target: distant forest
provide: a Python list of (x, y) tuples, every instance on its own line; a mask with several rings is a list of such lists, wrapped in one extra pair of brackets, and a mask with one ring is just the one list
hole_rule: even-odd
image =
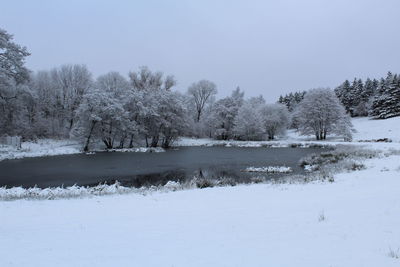
[[(352, 117), (362, 117), (369, 116), (376, 119), (383, 119), (400, 116), (400, 76), (391, 72), (388, 72), (387, 76), (379, 79), (373, 79), (367, 78), (364, 83), (363, 79), (355, 78), (351, 83), (349, 80), (345, 80), (342, 84), (334, 89), (335, 92), (340, 101), (345, 108), (347, 113)], [(278, 101), (280, 103), (286, 105), (289, 111), (293, 111), (303, 98), (307, 91), (300, 92), (290, 93), (280, 97)]]

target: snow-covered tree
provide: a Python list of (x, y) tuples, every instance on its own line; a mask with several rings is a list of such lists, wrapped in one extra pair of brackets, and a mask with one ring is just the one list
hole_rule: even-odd
[(102, 75), (97, 78), (94, 86), (101, 91), (108, 92), (112, 93), (113, 95), (117, 96), (122, 99), (123, 99), (128, 92), (130, 88), (129, 81), (128, 83), (127, 79), (117, 72), (109, 72), (109, 73)]
[(299, 105), (295, 112), (295, 116), (299, 123), (299, 130), (302, 135), (315, 135), (317, 140), (325, 140), (328, 134), (333, 134), (342, 135), (347, 140), (351, 139), (352, 126), (349, 118), (346, 114), (344, 108), (339, 101), (339, 100), (333, 91), (329, 89), (315, 89), (308, 91), (303, 100)]
[(334, 90), (337, 96), (347, 112), (350, 114), (352, 114), (354, 105), (353, 103), (355, 98), (355, 96), (353, 93), (353, 89), (349, 81), (347, 80), (345, 80), (341, 85)]
[(290, 120), (290, 115), (285, 105), (279, 104), (269, 104), (262, 107), (260, 111), (261, 125), (264, 131), (267, 135), (269, 140), (273, 140), (278, 135), (283, 135), (286, 131), (287, 127), (289, 126)]
[(371, 109), (372, 101), (371, 101), (374, 95), (378, 85), (378, 83), (376, 80), (372, 80), (368, 78), (367, 78), (364, 85), (360, 84), (360, 79), (358, 83), (358, 88), (362, 87), (362, 89), (358, 94), (358, 103), (354, 108), (354, 115), (357, 116), (368, 116), (369, 113)]
[(103, 113), (104, 112), (103, 107), (106, 103), (103, 103), (109, 99), (105, 93), (98, 90), (91, 90), (84, 95), (82, 102), (76, 112), (77, 122), (72, 130), (71, 135), (75, 137), (79, 138), (83, 140), (84, 144), (83, 151), (89, 151), (89, 146), (92, 140), (99, 136), (100, 132), (97, 128), (98, 125), (102, 120), (104, 116)]
[(188, 125), (188, 114), (184, 104), (184, 96), (177, 92), (162, 91), (163, 95), (159, 102), (159, 111), (161, 118), (160, 128), (161, 146), (164, 148), (168, 148), (178, 137), (183, 135), (186, 133)]
[(196, 113), (195, 118), (196, 121), (199, 122), (204, 109), (207, 103), (212, 100), (212, 99), (215, 95), (217, 92), (216, 86), (213, 82), (206, 80), (201, 80), (198, 82), (194, 83), (189, 87), (187, 92), (190, 97), (192, 102), (194, 105)]
[(234, 125), (233, 132), (236, 138), (242, 140), (262, 140), (263, 134), (264, 132), (262, 120), (260, 112), (261, 108), (265, 105), (265, 100), (262, 98), (252, 98), (252, 99), (245, 101), (242, 106), (238, 110), (237, 115), (234, 120)]
[(75, 112), (79, 106), (85, 93), (92, 85), (92, 76), (86, 66), (82, 65), (63, 65), (62, 67), (56, 68), (51, 71), (51, 75), (55, 85), (59, 98), (61, 111), (63, 114), (63, 123), (65, 126), (65, 131), (68, 133), (72, 128), (75, 121)]
[(393, 75), (390, 71), (385, 79), (381, 79), (379, 86), (372, 105), (372, 110), (371, 115), (378, 119), (384, 119), (397, 116), (400, 116), (400, 79), (397, 74)]
[(212, 125), (213, 133), (214, 138), (226, 140), (232, 138), (233, 138), (233, 133), (234, 121), (239, 109), (242, 105), (244, 100), (244, 92), (241, 92), (239, 87), (232, 92), (231, 96), (218, 100), (213, 106), (211, 115), (210, 116), (210, 124)]
[(172, 75), (164, 77), (161, 72), (152, 72), (146, 67), (141, 67), (138, 72), (131, 72), (129, 75), (133, 89), (142, 93), (142, 101), (144, 109), (140, 114), (139, 118), (139, 122), (142, 126), (144, 138), (147, 146), (157, 147), (161, 141), (162, 146), (167, 147), (173, 142), (176, 137), (186, 131), (187, 123), (186, 111), (183, 98), (180, 94), (170, 91), (176, 83)]
[[(29, 71), (25, 66), (25, 58), (30, 55), (26, 48), (19, 45), (13, 42), (13, 36), (9, 34), (4, 30), (0, 28), (0, 135), (5, 134), (23, 134), (25, 130), (29, 129), (29, 124), (33, 122), (33, 117), (31, 111), (33, 96), (26, 83), (29, 79)], [(26, 99), (29, 103), (25, 102)]]
[(279, 98), (278, 103), (285, 105), (290, 112), (292, 112), (302, 100), (303, 99), (306, 92), (307, 91), (302, 91), (300, 92), (290, 93), (283, 96), (281, 95)]

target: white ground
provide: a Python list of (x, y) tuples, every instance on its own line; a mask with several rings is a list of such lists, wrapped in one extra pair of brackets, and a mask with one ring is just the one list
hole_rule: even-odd
[[(82, 144), (75, 140), (67, 140), (44, 139), (40, 139), (36, 141), (23, 142), (20, 150), (15, 147), (0, 145), (0, 161), (7, 159), (17, 159), (31, 157), (39, 157), (60, 155), (75, 154), (82, 153)], [(134, 148), (114, 149), (108, 151), (119, 152), (164, 152), (165, 150), (159, 147), (155, 148), (138, 147)], [(89, 153), (95, 153), (94, 151)]]
[[(21, 200), (0, 202), (0, 266), (297, 266), (315, 267), (328, 266), (400, 266), (400, 258), (390, 257), (400, 254), (400, 155), (366, 160), (367, 170), (336, 175), (334, 183), (318, 182), (309, 184), (275, 185), (264, 184), (190, 190), (164, 193), (118, 195), (66, 200)], [(388, 137), (394, 139), (399, 136), (398, 125), (393, 119), (384, 121), (374, 127), (368, 125), (377, 123), (359, 119), (358, 123), (372, 134), (359, 132), (361, 140)], [(399, 143), (377, 144), (382, 149), (398, 147)], [(381, 136), (381, 133), (393, 133), (392, 136)]]
[(15, 159), (29, 157), (52, 156), (56, 155), (81, 153), (81, 146), (78, 142), (71, 140), (62, 140), (46, 139), (42, 139), (35, 142), (22, 142), (22, 149), (17, 149), (13, 147), (8, 146), (0, 145), (0, 161), (6, 159)]
[(366, 140), (373, 139), (388, 138), (395, 142), (400, 142), (400, 117), (396, 117), (384, 121), (380, 120), (371, 120), (367, 118), (356, 118), (352, 120), (354, 127), (357, 131), (354, 136), (354, 140)]

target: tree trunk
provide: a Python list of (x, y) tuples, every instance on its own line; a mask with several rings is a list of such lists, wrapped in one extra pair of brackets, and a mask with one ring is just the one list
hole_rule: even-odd
[(124, 148), (125, 138), (127, 137), (123, 136), (120, 141), (119, 147), (120, 149)]
[(200, 120), (201, 115), (201, 111), (198, 111), (197, 114), (197, 122), (201, 121)]
[(112, 138), (105, 138), (104, 140), (103, 138), (103, 143), (105, 144), (107, 149), (112, 149), (113, 147), (113, 143), (111, 139)]
[(94, 121), (92, 121), (92, 124), (87, 138), (86, 141), (84, 148), (84, 152), (90, 151), (89, 150), (89, 145), (93, 130), (95, 126), (96, 122)]
[(152, 138), (151, 147), (157, 147), (158, 145), (159, 140), (159, 136), (153, 136)]
[(129, 148), (133, 148), (133, 143), (134, 135), (132, 134), (130, 138)]
[(163, 139), (162, 146), (164, 148), (170, 148), (171, 143), (172, 139), (172, 137), (165, 137), (165, 139)]
[(69, 124), (69, 130), (71, 130), (73, 126), (73, 118), (71, 118)]

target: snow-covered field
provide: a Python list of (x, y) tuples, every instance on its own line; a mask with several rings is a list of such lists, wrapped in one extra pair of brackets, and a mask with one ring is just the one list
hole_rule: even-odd
[(23, 200), (0, 203), (0, 266), (247, 266), (399, 266), (400, 260), (389, 256), (391, 250), (395, 253), (400, 247), (400, 156), (367, 161), (370, 168), (366, 170), (338, 175), (335, 183), (315, 183), (298, 185), (270, 185), (264, 184), (244, 186), (214, 188), (142, 195), (136, 194), (96, 197), (85, 199), (38, 201)]
[[(315, 182), (304, 184), (258, 184), (162, 192), (155, 191), (142, 194), (107, 195), (73, 199), (0, 201), (0, 266), (297, 266), (372, 266), (400, 266), (400, 154), (365, 160), (366, 169), (352, 172), (336, 174), (334, 182)], [(399, 118), (384, 121), (352, 120), (356, 128), (355, 141), (387, 138), (393, 139), (393, 143), (353, 143), (383, 150), (399, 149)], [(330, 139), (331, 144), (340, 143)]]
[(377, 139), (388, 138), (395, 142), (400, 142), (400, 117), (396, 117), (391, 119), (383, 120), (371, 120), (368, 118), (356, 118), (352, 119), (352, 124), (353, 122), (354, 128), (358, 131), (354, 135), (354, 141), (365, 140)]

